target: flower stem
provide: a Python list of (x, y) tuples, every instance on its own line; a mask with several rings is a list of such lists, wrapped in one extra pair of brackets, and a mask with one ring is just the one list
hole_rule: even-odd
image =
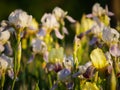
[(14, 67), (14, 72), (15, 74), (12, 86), (12, 90), (14, 89), (15, 82), (20, 68), (21, 54), (21, 41), (20, 32), (17, 32), (17, 41), (15, 51), (14, 50), (15, 54)]
[(49, 84), (50, 88), (52, 88), (52, 83), (51, 76), (52, 75), (48, 74)]
[(3, 88), (5, 81), (5, 73), (3, 71), (1, 79), (1, 90), (3, 90)]

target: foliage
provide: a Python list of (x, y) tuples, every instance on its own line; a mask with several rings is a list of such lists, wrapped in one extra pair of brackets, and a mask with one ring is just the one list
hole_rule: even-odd
[[(119, 90), (120, 86), (119, 76), (120, 76), (120, 64), (119, 60), (120, 56), (120, 32), (110, 26), (110, 16), (114, 15), (113, 13), (108, 11), (108, 7), (106, 5), (105, 9), (100, 6), (97, 2), (92, 9), (92, 13), (83, 16), (80, 22), (75, 20), (69, 15), (67, 11), (65, 11), (58, 7), (55, 7), (51, 13), (45, 13), (41, 19), (41, 23), (40, 24), (30, 15), (26, 12), (22, 10), (18, 10), (18, 9), (14, 11), (9, 15), (8, 20), (1, 21), (0, 32), (0, 86), (1, 90), (5, 89), (9, 89), (13, 90), (17, 88), (19, 90), (49, 90), (47, 89), (54, 90), (66, 90), (64, 89), (79, 90)], [(66, 35), (71, 35), (67, 29), (65, 20), (68, 20), (74, 27), (75, 34), (72, 48), (68, 54), (66, 50), (68, 50), (66, 45), (67, 41), (65, 41)]]

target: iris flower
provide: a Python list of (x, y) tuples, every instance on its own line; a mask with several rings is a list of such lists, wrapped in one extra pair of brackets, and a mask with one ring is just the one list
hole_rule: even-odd
[(91, 53), (90, 56), (93, 66), (97, 69), (101, 69), (101, 70), (108, 66), (108, 61), (107, 61), (105, 56), (103, 52), (100, 48), (98, 48), (94, 49)]
[(9, 16), (8, 19), (11, 24), (16, 28), (24, 28), (29, 26), (32, 21), (32, 16), (27, 14), (25, 11), (17, 9), (18, 10), (13, 11)]

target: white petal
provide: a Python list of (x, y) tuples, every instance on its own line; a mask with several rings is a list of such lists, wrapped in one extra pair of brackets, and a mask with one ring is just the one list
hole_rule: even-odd
[(71, 22), (71, 23), (75, 23), (77, 21), (75, 20), (70, 16), (66, 16), (67, 20)]
[(63, 27), (62, 29), (64, 33), (68, 35), (69, 33), (66, 27)]
[(58, 30), (54, 30), (55, 32), (56, 37), (60, 38), (58, 39), (63, 39), (64, 38), (63, 34), (62, 36)]

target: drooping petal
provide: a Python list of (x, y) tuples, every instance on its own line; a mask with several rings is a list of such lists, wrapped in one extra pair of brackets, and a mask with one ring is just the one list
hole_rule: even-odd
[(67, 15), (66, 17), (69, 22), (74, 23), (77, 21), (75, 20), (70, 16)]
[(54, 30), (55, 32), (56, 37), (60, 39), (63, 39), (65, 37), (62, 35), (61, 34), (58, 30)]
[(62, 29), (65, 34), (68, 35), (69, 33), (66, 27), (63, 27)]
[(120, 48), (119, 44), (114, 44), (110, 46), (109, 52), (110, 52), (112, 56), (117, 57), (119, 57), (120, 55)]

